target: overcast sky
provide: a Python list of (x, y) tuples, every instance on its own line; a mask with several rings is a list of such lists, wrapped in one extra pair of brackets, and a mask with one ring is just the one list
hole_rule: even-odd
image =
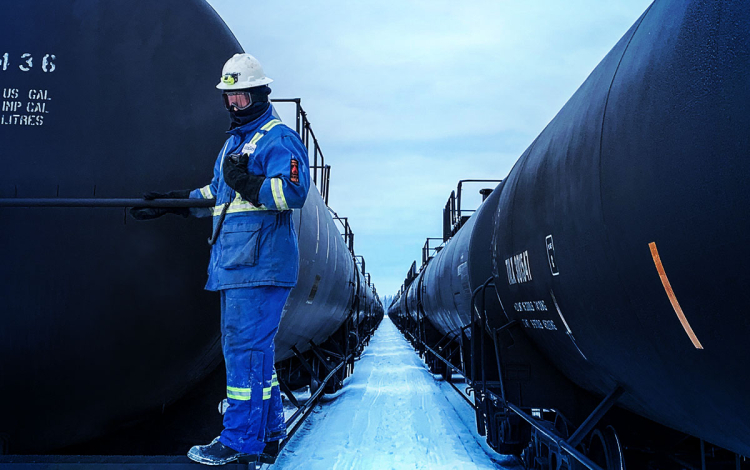
[[(355, 250), (367, 259), (367, 267), (381, 296), (397, 292), (412, 261), (420, 258), (425, 238), (442, 236), (442, 209), (459, 179), (503, 179), (517, 159), (652, 0), (565, 0), (411, 1), (333, 0), (327, 1), (279, 0), (267, 2), (240, 0), (209, 0), (245, 49), (259, 59), (269, 77), (274, 78), (272, 98), (300, 97), (332, 171), (330, 205), (339, 215), (348, 216), (355, 233)], [(464, 195), (477, 206), (479, 197), (470, 198), (480, 187), (472, 187)], [(289, 111), (280, 108), (283, 118), (294, 128)]]

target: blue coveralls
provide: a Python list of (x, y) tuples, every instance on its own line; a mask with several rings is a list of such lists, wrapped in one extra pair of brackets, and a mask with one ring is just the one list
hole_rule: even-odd
[[(235, 450), (252, 454), (259, 454), (266, 442), (283, 438), (286, 434), (282, 404), (274, 364), (274, 341), (284, 305), (292, 287), (296, 285), (299, 266), (297, 238), (292, 219), (292, 209), (303, 207), (310, 181), (307, 151), (298, 135), (279, 121), (271, 105), (268, 111), (255, 121), (232, 130), (215, 163), (213, 179), (209, 185), (191, 192), (190, 198), (216, 198), (216, 206), (211, 209), (192, 209), (196, 212), (211, 210), (216, 231), (222, 209), (229, 204), (217, 241), (212, 249), (208, 271), (207, 290), (220, 291), (222, 315), (222, 347), (226, 365), (228, 408), (225, 414), (220, 441)], [(243, 153), (249, 156), (248, 168), (250, 173), (265, 176), (259, 195), (260, 206), (256, 207), (228, 186), (222, 177), (222, 166), (225, 156), (234, 153)]]

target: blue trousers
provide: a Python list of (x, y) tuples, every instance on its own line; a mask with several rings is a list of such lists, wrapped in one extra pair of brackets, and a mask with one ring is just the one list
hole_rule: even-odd
[(221, 290), (222, 318), (221, 322), (223, 351), (226, 367), (228, 408), (225, 413), (223, 422), (224, 428), (220, 436), (220, 442), (234, 450), (251, 454), (259, 454), (267, 442), (284, 438), (286, 434), (284, 415), (277, 378), (274, 368), (274, 339), (278, 329), (283, 308), (291, 288), (271, 286), (253, 287)]

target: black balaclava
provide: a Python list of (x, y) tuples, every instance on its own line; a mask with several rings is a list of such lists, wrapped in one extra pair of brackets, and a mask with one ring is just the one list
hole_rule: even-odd
[(242, 126), (251, 122), (258, 118), (266, 112), (270, 105), (268, 99), (271, 89), (266, 85), (255, 87), (248, 89), (251, 95), (252, 103), (249, 107), (243, 110), (235, 111), (229, 110), (230, 117), (231, 121), (230, 126), (230, 130)]

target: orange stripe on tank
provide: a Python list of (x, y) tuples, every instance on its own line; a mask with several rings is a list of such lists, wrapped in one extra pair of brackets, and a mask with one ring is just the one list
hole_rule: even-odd
[(695, 347), (698, 349), (703, 349), (703, 347), (692, 329), (677, 300), (662, 263), (655, 242), (651, 242), (649, 245), (653, 260), (665, 291), (676, 314), (686, 333)]

